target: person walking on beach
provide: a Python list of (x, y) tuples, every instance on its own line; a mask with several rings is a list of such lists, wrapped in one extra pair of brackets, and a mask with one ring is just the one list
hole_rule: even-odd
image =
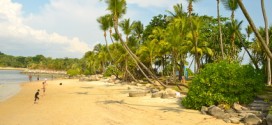
[(45, 80), (42, 84), (43, 96), (45, 95), (46, 83), (46, 82)]
[(39, 81), (39, 75), (37, 75), (37, 81)]
[(39, 99), (39, 88), (35, 94), (35, 98), (34, 96), (35, 100), (34, 98), (34, 104), (37, 104)]

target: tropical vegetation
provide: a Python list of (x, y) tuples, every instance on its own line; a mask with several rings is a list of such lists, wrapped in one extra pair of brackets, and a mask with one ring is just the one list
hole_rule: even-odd
[[(182, 4), (177, 4), (173, 6), (173, 10), (167, 10), (165, 14), (160, 14), (153, 17), (147, 26), (144, 26), (141, 21), (135, 21), (123, 18), (126, 13), (126, 0), (100, 0), (107, 4), (107, 14), (98, 18), (97, 21), (103, 33), (105, 44), (97, 44), (80, 59), (57, 59), (47, 58), (41, 55), (30, 57), (14, 57), (1, 53), (0, 66), (6, 66), (66, 70), (73, 75), (83, 74), (90, 75), (98, 73), (102, 73), (106, 76), (114, 75), (118, 78), (125, 81), (137, 81), (141, 79), (151, 83), (158, 83), (165, 88), (169, 82), (173, 85), (177, 85), (180, 90), (180, 85), (188, 87), (180, 82), (181, 78), (189, 73), (193, 81), (189, 86), (189, 92), (183, 103), (186, 107), (197, 109), (202, 105), (221, 104), (219, 103), (230, 104), (236, 102), (247, 103), (261, 90), (265, 84), (271, 85), (271, 46), (272, 27), (267, 25), (267, 19), (265, 9), (262, 1), (262, 9), (265, 25), (266, 26), (257, 28), (251, 18), (243, 4), (242, 0), (217, 0), (217, 17), (213, 17), (205, 15), (199, 15), (193, 11), (194, 4), (197, 4), (198, 0), (187, 0), (189, 4), (186, 9)], [(247, 22), (235, 19), (235, 10), (241, 9), (249, 24), (245, 29), (241, 25)], [(225, 9), (231, 11), (231, 17), (220, 17), (220, 5), (223, 5)], [(246, 65), (241, 65), (246, 53), (250, 58), (250, 64)], [(193, 60), (188, 62), (188, 58)], [(190, 69), (193, 69), (193, 75)]]

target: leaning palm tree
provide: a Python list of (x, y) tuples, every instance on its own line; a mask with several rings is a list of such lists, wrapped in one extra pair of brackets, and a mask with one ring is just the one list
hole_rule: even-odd
[(138, 58), (129, 48), (124, 42), (124, 41), (120, 35), (121, 35), (118, 28), (119, 21), (119, 17), (120, 18), (125, 14), (126, 10), (126, 1), (124, 0), (106, 0), (106, 2), (108, 5), (107, 11), (108, 10), (109, 10), (113, 16), (114, 29), (117, 34), (119, 35), (119, 39), (122, 45), (128, 53), (133, 60), (137, 66), (141, 71), (145, 77), (149, 80), (149, 82), (153, 83), (143, 71), (141, 67), (142, 67), (148, 72), (150, 76), (160, 83), (162, 86), (167, 87), (166, 85), (159, 80)]
[(238, 0), (239, 7), (240, 7), (244, 15), (248, 21), (251, 27), (254, 32), (254, 33), (258, 40), (260, 42), (264, 49), (267, 55), (271, 60), (272, 58), (272, 54), (267, 44), (266, 43), (266, 42), (262, 37), (260, 33), (259, 34), (258, 30), (255, 25), (253, 21), (247, 11), (242, 1), (243, 0)]
[[(268, 25), (268, 21), (265, 8), (264, 4), (264, 0), (261, 0), (261, 6), (264, 20), (265, 26), (265, 37), (266, 43), (269, 47), (269, 38)], [(271, 85), (271, 62), (270, 58), (267, 58), (267, 85)]]

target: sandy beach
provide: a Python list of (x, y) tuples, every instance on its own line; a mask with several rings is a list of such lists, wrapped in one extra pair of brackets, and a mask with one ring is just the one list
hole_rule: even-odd
[[(232, 123), (226, 123), (222, 120), (211, 117), (212, 116), (203, 115), (198, 111), (185, 109), (178, 105), (181, 99), (175, 98), (167, 99), (153, 98), (149, 95), (142, 97), (128, 97), (128, 85), (114, 84), (108, 83), (104, 81), (82, 82), (77, 79), (67, 79), (61, 80), (47, 81), (47, 87), (45, 95), (41, 97), (42, 93), (40, 91), (40, 99), (38, 104), (34, 104), (34, 95), (37, 89), (41, 89), (42, 85), (42, 81), (21, 84), (22, 88), (18, 94), (0, 103), (0, 125), (226, 125)], [(62, 86), (58, 84), (62, 82)]]

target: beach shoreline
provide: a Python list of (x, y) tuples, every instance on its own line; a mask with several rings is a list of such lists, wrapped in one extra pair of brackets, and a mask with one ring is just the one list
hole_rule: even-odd
[(28, 69), (26, 68), (22, 68), (8, 67), (0, 67), (0, 70), (23, 70), (21, 71)]
[(167, 124), (172, 125), (178, 125), (182, 124), (187, 125), (227, 125), (232, 123), (226, 123), (222, 120), (207, 115), (203, 115), (198, 111), (185, 109), (180, 106), (180, 100), (177, 98), (164, 99), (158, 98), (151, 98), (150, 93), (143, 97), (128, 97), (129, 88), (136, 88), (138, 87), (124, 84), (118, 84), (108, 83), (106, 78), (100, 81), (85, 82), (87, 81), (80, 81), (77, 79), (60, 79), (56, 80), (47, 80), (46, 92), (44, 96), (41, 96), (43, 94), (40, 90), (40, 98), (38, 104), (34, 104), (34, 95), (37, 90), (42, 88), (42, 81), (38, 81), (23, 83), (21, 85), (21, 90), (14, 96), (0, 103), (0, 125), (80, 125), (158, 125), (163, 125)]

